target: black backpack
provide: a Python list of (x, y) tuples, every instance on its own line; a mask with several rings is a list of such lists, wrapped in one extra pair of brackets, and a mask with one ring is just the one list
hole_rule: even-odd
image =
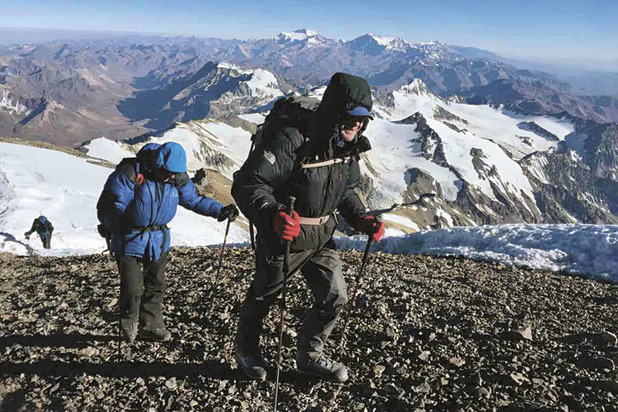
[[(313, 125), (315, 113), (320, 103), (317, 99), (306, 97), (295, 97), (284, 97), (276, 101), (272, 109), (265, 119), (264, 123), (258, 126), (257, 130), (251, 137), (251, 146), (248, 157), (252, 152), (265, 150), (268, 146), (270, 137), (274, 136), (273, 131), (278, 130), (284, 127), (296, 127), (302, 134), (306, 136)], [(255, 249), (254, 225), (249, 220), (250, 236), (252, 249)]]
[(311, 127), (314, 120), (315, 113), (320, 103), (317, 99), (306, 97), (285, 97), (276, 101), (272, 109), (265, 119), (264, 123), (258, 126), (257, 131), (251, 137), (252, 142), (251, 146), (250, 153), (255, 150), (262, 150), (268, 143), (268, 137), (273, 135), (270, 131), (286, 126), (298, 128), (302, 134), (306, 134)]

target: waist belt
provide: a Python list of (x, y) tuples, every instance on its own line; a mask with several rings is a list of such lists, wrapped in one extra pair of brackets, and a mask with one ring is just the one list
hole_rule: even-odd
[(302, 225), (320, 225), (324, 224), (329, 221), (330, 217), (330, 215), (326, 215), (328, 216), (324, 216), (315, 218), (303, 217), (299, 217), (299, 223)]
[(131, 231), (147, 232), (150, 231), (158, 231), (167, 229), (167, 225), (151, 225), (153, 226), (143, 227), (135, 227), (131, 228)]
[[(129, 233), (126, 235), (132, 235), (132, 237), (128, 239), (123, 239), (123, 254), (124, 250), (126, 244), (133, 241), (138, 237), (143, 235), (145, 233), (151, 231), (158, 231), (167, 229), (167, 225), (152, 225), (145, 227), (135, 227), (131, 228)], [(165, 240), (166, 232), (164, 232), (164, 240), (162, 243), (162, 250), (163, 250), (166, 242)]]

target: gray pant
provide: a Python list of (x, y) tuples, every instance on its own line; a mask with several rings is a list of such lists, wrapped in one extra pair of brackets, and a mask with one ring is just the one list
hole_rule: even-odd
[[(298, 339), (298, 355), (316, 358), (322, 353), (325, 344), (334, 327), (347, 300), (347, 287), (342, 273), (339, 255), (336, 250), (328, 248), (290, 253), (290, 275), (300, 270), (306, 280), (315, 300), (313, 306), (304, 320)], [(283, 284), (283, 255), (269, 255), (267, 249), (258, 243), (256, 251), (256, 273), (240, 311), (236, 342), (240, 349), (247, 353), (254, 353), (258, 348), (263, 319), (267, 314), (270, 306), (276, 301)]]
[(120, 308), (121, 316), (121, 327), (127, 329), (139, 319), (141, 328), (145, 330), (153, 330), (164, 326), (162, 311), (162, 304), (166, 287), (165, 278), (165, 269), (167, 261), (167, 253), (164, 253), (158, 261), (146, 262), (139, 258), (128, 256), (122, 256), (118, 262), (121, 281)]

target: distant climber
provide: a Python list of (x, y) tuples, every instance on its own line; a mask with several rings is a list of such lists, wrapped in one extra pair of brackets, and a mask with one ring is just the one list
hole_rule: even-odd
[(28, 231), (23, 234), (28, 241), (31, 234), (36, 231), (40, 238), (45, 249), (51, 249), (51, 241), (52, 235), (54, 228), (52, 224), (45, 216), (41, 215), (33, 221), (32, 225), (29, 231)]
[(145, 339), (163, 342), (171, 339), (171, 333), (165, 326), (162, 311), (162, 305), (165, 289), (165, 270), (170, 244), (170, 231), (167, 224), (175, 217), (178, 204), (199, 214), (215, 218), (219, 221), (235, 220), (239, 212), (235, 205), (223, 206), (215, 200), (199, 195), (194, 184), (186, 173), (187, 161), (185, 151), (179, 143), (168, 142), (162, 145), (151, 143), (144, 146), (134, 158), (125, 158), (108, 178), (97, 204), (98, 217), (101, 222), (98, 232), (110, 238), (111, 253), (116, 257), (121, 281), (120, 312), (121, 317), (120, 324), (121, 332), (126, 340), (133, 341), (138, 335)]

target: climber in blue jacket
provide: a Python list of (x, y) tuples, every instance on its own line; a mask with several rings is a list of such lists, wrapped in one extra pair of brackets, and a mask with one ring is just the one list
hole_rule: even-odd
[(35, 230), (40, 238), (42, 242), (44, 248), (50, 249), (51, 240), (54, 229), (53, 225), (51, 223), (45, 216), (41, 215), (33, 221), (32, 225), (29, 231), (28, 231), (23, 234), (28, 241), (30, 236)]
[(138, 334), (143, 338), (156, 341), (169, 341), (172, 335), (165, 327), (162, 312), (162, 305), (165, 289), (165, 268), (170, 247), (170, 231), (167, 225), (175, 216), (178, 204), (199, 214), (215, 218), (219, 221), (235, 220), (239, 211), (233, 203), (224, 207), (215, 200), (199, 195), (194, 184), (189, 178), (186, 172), (187, 161), (185, 151), (179, 143), (168, 142), (162, 145), (152, 143), (144, 146), (137, 154), (136, 158), (125, 158), (108, 178), (97, 206), (99, 218), (107, 233), (111, 234), (110, 250), (117, 260), (121, 281), (120, 311), (121, 315), (120, 327), (124, 338), (132, 342)]

